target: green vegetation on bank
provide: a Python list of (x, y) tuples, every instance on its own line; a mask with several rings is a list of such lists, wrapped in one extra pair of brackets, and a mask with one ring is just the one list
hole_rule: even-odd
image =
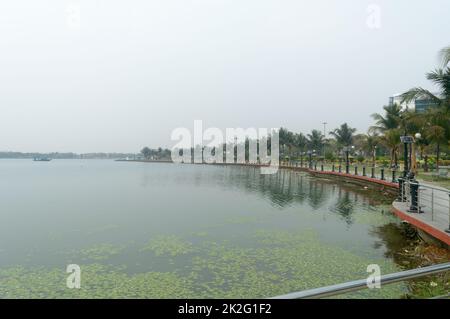
[[(282, 161), (301, 160), (311, 160), (332, 163), (343, 163), (347, 154), (350, 162), (382, 167), (400, 169), (402, 164), (403, 156), (403, 148), (400, 140), (400, 136), (407, 135), (415, 137), (413, 154), (418, 156), (413, 161), (416, 171), (427, 173), (431, 170), (437, 173), (440, 166), (450, 166), (450, 68), (449, 64), (450, 46), (440, 51), (441, 67), (426, 74), (427, 78), (440, 90), (436, 95), (421, 87), (413, 88), (403, 94), (400, 105), (393, 103), (383, 107), (383, 113), (372, 114), (375, 123), (364, 133), (357, 133), (356, 129), (345, 123), (327, 133), (319, 130), (313, 130), (308, 134), (292, 132), (285, 128), (279, 129), (280, 158)], [(155, 150), (145, 147), (141, 152), (144, 159), (152, 160), (170, 159), (170, 151), (161, 149)], [(430, 102), (425, 112), (408, 109), (405, 105), (418, 99)], [(431, 179), (426, 175), (423, 179)], [(248, 146), (246, 157), (248, 159)]]
[(437, 96), (424, 88), (413, 88), (403, 94), (401, 104), (410, 102), (416, 99), (425, 99), (434, 103), (425, 112), (420, 113), (397, 104), (388, 105), (383, 107), (384, 113), (380, 114), (376, 113), (371, 116), (375, 122), (365, 134), (356, 134), (356, 130), (345, 123), (330, 132), (328, 138), (316, 129), (309, 134), (291, 132), (285, 128), (281, 129), (279, 134), (282, 160), (298, 159), (305, 156), (309, 150), (313, 153), (314, 160), (333, 162), (337, 161), (344, 162), (345, 149), (349, 150), (351, 162), (385, 166), (386, 167), (400, 167), (402, 152), (400, 136), (405, 135), (415, 136), (415, 147), (418, 154), (417, 166), (422, 167), (425, 172), (440, 166), (450, 166), (450, 70), (448, 58), (450, 54), (450, 46), (441, 51), (443, 67), (427, 73), (426, 77), (440, 90)]

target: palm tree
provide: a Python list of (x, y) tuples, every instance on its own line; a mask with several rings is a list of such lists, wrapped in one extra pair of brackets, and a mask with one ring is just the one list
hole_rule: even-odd
[(321, 150), (324, 143), (324, 135), (318, 130), (312, 130), (310, 134), (307, 135), (308, 139), (308, 145), (310, 149), (315, 150)]
[(339, 146), (349, 146), (352, 144), (353, 140), (353, 136), (357, 129), (349, 127), (347, 123), (343, 123), (340, 127), (329, 133), (331, 135), (335, 138)]
[(280, 128), (279, 133), (279, 143), (281, 147), (283, 154), (285, 153), (286, 146), (288, 149), (288, 155), (291, 155), (291, 151), (292, 147), (294, 144), (294, 134), (288, 130), (284, 128)]
[(375, 121), (376, 125), (370, 127), (369, 130), (372, 133), (382, 133), (388, 130), (395, 129), (399, 126), (401, 121), (402, 109), (400, 105), (395, 104), (391, 105), (385, 106), (383, 108), (385, 112), (384, 116), (378, 113), (375, 113), (371, 115)]
[(369, 133), (364, 135), (364, 150), (368, 152), (368, 154), (370, 154), (372, 158), (372, 166), (375, 167), (376, 159), (376, 149), (379, 143), (380, 138), (376, 133), (372, 134)]
[(308, 144), (308, 140), (304, 134), (300, 133), (295, 133), (293, 136), (293, 145), (297, 152), (296, 153), (297, 158), (300, 157), (300, 160), (303, 165), (303, 153)]
[(445, 67), (450, 63), (450, 46), (444, 48), (440, 51), (439, 55), (441, 62), (442, 67), (446, 68)]
[(448, 117), (446, 113), (443, 109), (439, 109), (435, 110), (430, 110), (425, 116), (428, 120), (427, 125), (425, 129), (425, 136), (431, 143), (436, 145), (436, 165), (437, 171), (439, 168), (439, 162), (441, 147), (441, 145), (448, 143), (449, 139), (448, 132), (449, 121)]
[(387, 131), (386, 131), (383, 136), (380, 137), (380, 143), (382, 144), (390, 150), (390, 167), (393, 167), (393, 163), (397, 168), (398, 164), (398, 154), (401, 134), (399, 129), (392, 129)]
[(424, 134), (428, 141), (436, 145), (437, 166), (439, 166), (440, 149), (442, 144), (448, 143), (450, 139), (450, 68), (449, 64), (450, 60), (450, 45), (440, 51), (441, 67), (427, 73), (426, 78), (439, 88), (439, 94), (434, 94), (424, 88), (418, 87), (413, 88), (403, 94), (402, 102), (409, 102), (418, 99), (428, 99), (437, 106), (425, 114), (424, 118), (426, 122)]
[(294, 135), (294, 144), (296, 148), (301, 152), (299, 153), (303, 153), (308, 144), (308, 140), (304, 134), (300, 133)]
[(413, 101), (417, 99), (429, 99), (439, 107), (443, 107), (446, 108), (447, 112), (450, 107), (450, 67), (448, 66), (450, 59), (450, 47), (446, 47), (440, 51), (441, 65), (442, 63), (443, 68), (438, 68), (433, 71), (427, 73), (426, 78), (439, 88), (439, 94), (435, 95), (428, 90), (420, 87), (416, 87), (411, 89), (403, 94), (402, 95), (402, 102), (408, 102)]

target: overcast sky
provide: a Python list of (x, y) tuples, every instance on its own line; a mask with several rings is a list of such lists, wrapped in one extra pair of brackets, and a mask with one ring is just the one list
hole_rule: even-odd
[[(323, 130), (322, 122), (329, 122), (327, 132), (345, 121), (363, 133), (371, 123), (370, 113), (379, 112), (391, 94), (401, 92), (418, 85), (433, 89), (423, 75), (437, 65), (437, 51), (450, 43), (450, 0), (412, 1), (316, 0), (312, 1), (288, 0), (91, 0), (53, 1), (19, 0), (0, 2), (0, 150), (28, 151), (121, 152), (137, 152), (145, 145), (152, 147), (173, 145), (169, 138), (174, 127), (186, 127), (192, 129), (195, 118), (203, 121), (205, 127), (286, 127), (292, 130), (307, 132), (315, 128)], [(379, 6), (381, 15), (378, 25), (377, 7), (368, 7), (373, 3)]]

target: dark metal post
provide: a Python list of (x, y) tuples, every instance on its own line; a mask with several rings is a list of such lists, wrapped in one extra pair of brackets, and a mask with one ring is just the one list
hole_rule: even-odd
[(392, 183), (395, 183), (396, 181), (396, 170), (394, 170), (396, 169), (392, 170)]
[(384, 168), (381, 168), (381, 180), (385, 180), (384, 175)]
[(332, 164), (332, 172), (336, 171), (335, 170), (335, 166), (336, 165)]
[(366, 166), (363, 166), (362, 170), (363, 168), (363, 176), (366, 176)]
[(449, 196), (449, 225), (448, 229), (445, 230), (445, 232), (450, 233), (450, 193), (448, 194)]
[(375, 167), (372, 167), (371, 170), (371, 178), (375, 178)]
[(324, 166), (325, 165), (321, 164), (321, 169), (322, 173), (324, 170)]
[(343, 166), (339, 165), (338, 170), (339, 173), (342, 173), (342, 167)]
[(318, 171), (317, 170), (317, 162), (315, 162), (314, 165), (314, 170)]
[(397, 201), (404, 202), (406, 199), (404, 195), (405, 193), (405, 182), (404, 178), (400, 177), (398, 179), (399, 187), (399, 191)]
[(407, 177), (409, 169), (408, 166), (408, 144), (406, 143), (404, 143), (404, 170), (403, 174), (405, 178)]
[(419, 206), (419, 183), (417, 182), (411, 182), (410, 185), (410, 187), (411, 203), (409, 211), (412, 213), (422, 213), (422, 212)]
[(349, 151), (350, 150), (346, 149), (346, 174), (349, 174)]
[(358, 168), (356, 165), (354, 168), (354, 175), (358, 175)]

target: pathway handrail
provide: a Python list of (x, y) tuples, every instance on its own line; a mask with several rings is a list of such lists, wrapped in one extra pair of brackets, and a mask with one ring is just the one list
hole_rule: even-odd
[[(357, 280), (334, 285), (317, 288), (303, 291), (295, 292), (271, 298), (272, 299), (302, 299), (325, 298), (345, 293), (364, 289), (368, 289), (367, 283), (367, 279)], [(425, 276), (439, 273), (447, 271), (450, 271), (450, 262), (445, 263), (409, 270), (385, 275), (380, 277), (380, 284), (385, 285)]]

